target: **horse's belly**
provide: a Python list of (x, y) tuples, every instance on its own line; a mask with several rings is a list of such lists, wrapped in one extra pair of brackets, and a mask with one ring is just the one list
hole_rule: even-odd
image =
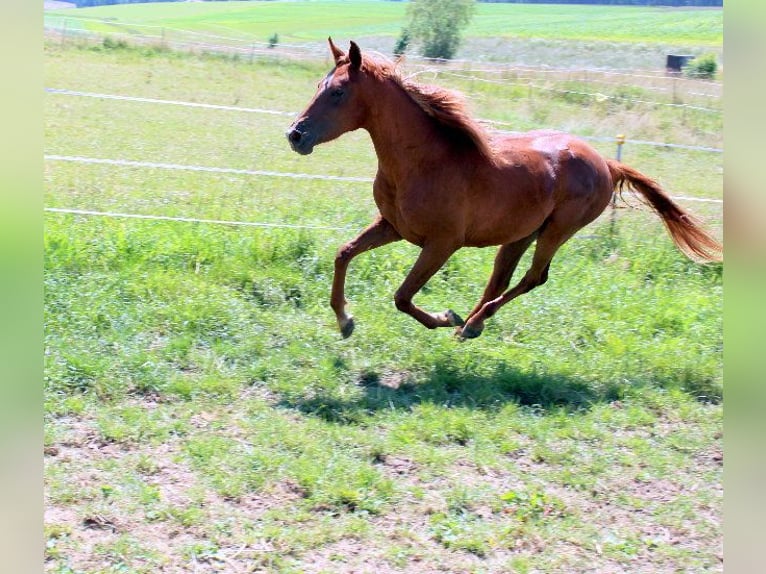
[(542, 186), (536, 189), (531, 186), (525, 191), (520, 191), (497, 184), (492, 188), (484, 188), (472, 198), (468, 221), (466, 223), (466, 237), (465, 242), (466, 246), (482, 247), (510, 243), (528, 236), (539, 228), (554, 209), (554, 201), (551, 193)]
[(545, 220), (545, 215), (541, 214), (537, 216), (520, 219), (512, 217), (510, 213), (504, 218), (500, 217), (490, 222), (484, 221), (467, 231), (465, 239), (465, 246), (474, 247), (484, 247), (511, 243), (527, 237), (539, 228)]

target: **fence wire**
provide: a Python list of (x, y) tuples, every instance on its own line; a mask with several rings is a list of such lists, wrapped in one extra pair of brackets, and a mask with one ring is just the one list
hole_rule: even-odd
[[(252, 113), (276, 115), (294, 117), (298, 112), (291, 112), (267, 109), (222, 105), (141, 97), (77, 91), (66, 89), (45, 87), (45, 91), (52, 94), (135, 102), (170, 105)], [(723, 149), (720, 148), (644, 140), (624, 139), (624, 143), (697, 151), (723, 153)], [(480, 118), (480, 122), (490, 125), (512, 127), (512, 123), (495, 120)], [(601, 136), (577, 136), (592, 141), (615, 141), (615, 137)], [(519, 132), (509, 131), (506, 133), (521, 133)]]

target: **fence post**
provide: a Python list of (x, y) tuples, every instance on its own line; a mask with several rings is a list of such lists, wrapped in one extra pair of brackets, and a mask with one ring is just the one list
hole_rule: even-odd
[(625, 135), (623, 134), (618, 134), (616, 137), (617, 148), (616, 151), (616, 159), (617, 161), (621, 161), (622, 149), (623, 144), (624, 146), (625, 140)]
[[(616, 149), (616, 155), (615, 157), (617, 161), (621, 161), (622, 155), (622, 148), (625, 142), (625, 134), (618, 134), (616, 137), (617, 148)], [(616, 208), (617, 193), (613, 192), (612, 201), (613, 215), (614, 213), (614, 208)]]
[[(610, 236), (614, 241), (614, 238), (616, 227), (617, 190), (613, 190), (611, 203), (610, 222)], [(618, 134), (616, 137), (616, 143), (617, 145), (615, 157), (617, 161), (621, 161), (622, 153), (622, 148), (625, 142), (625, 134)]]

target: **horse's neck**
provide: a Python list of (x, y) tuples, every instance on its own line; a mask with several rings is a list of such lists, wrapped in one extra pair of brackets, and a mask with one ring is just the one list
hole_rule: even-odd
[(428, 160), (440, 152), (442, 147), (439, 143), (439, 138), (435, 137), (435, 127), (423, 109), (408, 96), (400, 87), (387, 82), (385, 87), (375, 96), (370, 119), (365, 127), (369, 133), (373, 142), (381, 169), (392, 177), (404, 177), (416, 166), (424, 166)]

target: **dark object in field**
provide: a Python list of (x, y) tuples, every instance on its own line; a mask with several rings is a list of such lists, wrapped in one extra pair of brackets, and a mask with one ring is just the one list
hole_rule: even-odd
[(695, 57), (692, 55), (674, 55), (668, 54), (666, 60), (666, 70), (668, 73), (680, 75), (683, 68)]
[[(614, 191), (629, 186), (659, 214), (680, 251), (698, 261), (720, 261), (721, 246), (709, 235), (652, 180), (624, 164), (603, 157), (584, 141), (567, 134), (550, 131), (535, 131), (519, 135), (489, 134), (468, 114), (458, 95), (438, 87), (418, 85), (399, 75), (394, 64), (378, 61), (363, 54), (353, 41), (347, 55), (329, 40), (335, 67), (320, 83), (317, 93), (286, 134), (293, 151), (309, 155), (315, 146), (362, 127), (369, 132), (379, 161), (372, 192), (380, 214), (358, 237), (341, 247), (336, 256), (331, 301), (343, 337), (350, 336), (354, 327), (353, 317), (346, 313), (344, 291), (346, 271), (350, 261), (358, 254), (403, 239), (421, 247), (421, 253), (394, 297), (396, 307), (429, 328), (456, 326), (458, 334), (466, 339), (480, 336), (486, 320), (513, 299), (545, 283), (553, 255), (576, 232), (597, 217), (609, 204)], [(434, 315), (416, 306), (411, 299), (458, 249), (465, 246), (482, 247), (500, 244), (491, 277), (482, 297), (464, 321), (451, 310)], [(525, 251), (536, 240), (531, 266), (518, 284), (508, 290), (512, 274)]]

